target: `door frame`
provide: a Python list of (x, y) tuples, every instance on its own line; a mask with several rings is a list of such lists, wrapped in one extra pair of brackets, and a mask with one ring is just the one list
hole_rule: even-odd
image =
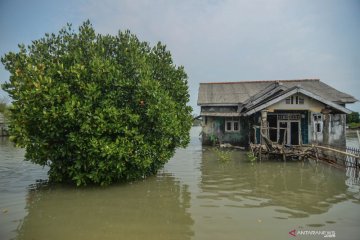
[(280, 137), (280, 123), (287, 123), (286, 136), (286, 143), (284, 144), (291, 144), (291, 123), (295, 122), (298, 123), (298, 142), (300, 145), (300, 136), (301, 132), (300, 131), (300, 127), (301, 121), (299, 120), (278, 120), (277, 123), (277, 141), (279, 141)]

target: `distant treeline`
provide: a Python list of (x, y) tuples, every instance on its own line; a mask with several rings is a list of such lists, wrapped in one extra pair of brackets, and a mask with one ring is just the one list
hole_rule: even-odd
[(359, 112), (352, 112), (352, 113), (347, 115), (347, 119), (346, 122), (350, 129), (351, 128), (360, 128), (360, 125)]
[(6, 118), (4, 119), (9, 119), (10, 115), (10, 111), (11, 105), (8, 104), (4, 101), (6, 100), (0, 100), (0, 113)]

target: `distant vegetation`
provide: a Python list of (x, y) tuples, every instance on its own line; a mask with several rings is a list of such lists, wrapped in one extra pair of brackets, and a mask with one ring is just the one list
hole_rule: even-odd
[(2, 86), (14, 101), (9, 129), (12, 140), (19, 146), (26, 148), (26, 159), (41, 165), (50, 167), (49, 176), (51, 181), (62, 182), (73, 182), (80, 186), (92, 183), (105, 185), (118, 181), (124, 181), (146, 177), (157, 172), (173, 155), (177, 147), (185, 147), (189, 142), (189, 132), (192, 124), (191, 107), (187, 105), (189, 100), (187, 77), (183, 67), (174, 66), (170, 52), (160, 43), (151, 48), (147, 42), (140, 42), (137, 37), (128, 31), (120, 32), (116, 36), (96, 34), (89, 20), (80, 26), (78, 31), (74, 31), (70, 24), (57, 34), (45, 34), (44, 38), (33, 41), (30, 46), (19, 45), (19, 52), (8, 52), (1, 60), (5, 67), (11, 73), (10, 80)]
[(11, 106), (6, 103), (5, 99), (1, 99), (0, 102), (0, 113), (3, 114), (6, 120), (9, 120), (10, 116), (10, 110)]
[(347, 115), (347, 121), (346, 121), (348, 126), (350, 127), (348, 128), (360, 128), (360, 124), (359, 113), (357, 112), (352, 112), (352, 113)]
[(7, 104), (3, 101), (0, 100), (0, 113), (3, 113), (7, 108)]

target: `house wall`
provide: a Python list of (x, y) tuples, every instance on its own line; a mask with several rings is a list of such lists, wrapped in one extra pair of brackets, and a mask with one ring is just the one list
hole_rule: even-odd
[(331, 145), (342, 146), (346, 146), (346, 114), (331, 114), (330, 117), (330, 123), (328, 131), (329, 131), (329, 144)]
[[(321, 133), (316, 133), (315, 129), (315, 125), (313, 117), (311, 117), (311, 135), (312, 137), (311, 142), (315, 144), (318, 143), (322, 144), (329, 145), (344, 147), (346, 146), (346, 114), (322, 114), (323, 118), (322, 125), (323, 123), (323, 128)], [(314, 112), (310, 115), (313, 116)]]
[(315, 128), (314, 114), (320, 114), (323, 118), (323, 116), (320, 112), (312, 112), (310, 113), (309, 122), (309, 136), (311, 136), (311, 138), (310, 143), (314, 144), (321, 143), (322, 145), (323, 141), (324, 121), (322, 121), (320, 122), (322, 126), (322, 130), (321, 132), (317, 132)]
[(212, 145), (213, 142), (220, 143), (229, 143), (233, 145), (244, 146), (248, 146), (248, 136), (249, 132), (248, 127), (248, 122), (246, 118), (239, 117), (235, 118), (228, 118), (231, 119), (239, 119), (240, 125), (240, 131), (232, 132), (225, 132), (225, 121), (228, 117), (220, 117), (204, 116), (202, 123), (202, 143), (205, 145)]

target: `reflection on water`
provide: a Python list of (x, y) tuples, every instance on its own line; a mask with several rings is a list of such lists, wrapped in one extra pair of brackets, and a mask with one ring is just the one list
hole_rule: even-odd
[(360, 148), (360, 144), (357, 136), (356, 130), (350, 130), (348, 129), (346, 133), (346, 138), (347, 146), (349, 147)]
[(94, 188), (79, 189), (60, 187), (41, 188), (30, 192), (27, 203), (28, 213), (20, 230), (18, 239), (73, 239), (173, 239), (189, 239), (193, 234), (190, 227), (194, 222), (186, 211), (190, 203), (190, 194), (187, 189), (186, 185), (182, 185), (173, 177), (166, 174), (160, 174), (156, 177), (152, 177), (140, 182), (103, 188), (94, 187)]
[(0, 142), (0, 239), (124, 239), (289, 239), (289, 230), (319, 230), (336, 231), (337, 239), (358, 239), (360, 232), (358, 227), (360, 204), (359, 184), (347, 178), (344, 172), (327, 166), (310, 163), (286, 162), (272, 162), (252, 163), (248, 161), (245, 153), (240, 151), (231, 151), (231, 159), (227, 162), (220, 161), (212, 148), (201, 146), (199, 139), (200, 128), (193, 128), (191, 134), (191, 143), (187, 149), (179, 149), (174, 156), (156, 176), (132, 183), (114, 185), (106, 188), (93, 187), (81, 188), (59, 185), (49, 185), (39, 179), (46, 180), (46, 169), (22, 161), (24, 153), (22, 149), (16, 149), (7, 141)]
[(8, 138), (4, 138), (0, 137), (0, 239), (11, 239), (16, 237), (16, 230), (21, 224), (22, 220), (26, 214), (25, 208), (27, 191), (28, 187), (34, 184), (39, 179), (47, 179), (47, 174), (46, 176), (47, 169), (32, 164), (26, 161), (23, 161), (24, 157), (24, 149), (15, 148), (12, 143), (9, 142)]
[(358, 212), (360, 210), (359, 185), (345, 185), (346, 177), (344, 172), (320, 164), (296, 162), (270, 162), (252, 163), (248, 161), (245, 153), (240, 151), (231, 151), (231, 161), (225, 163), (221, 162), (211, 148), (204, 148), (202, 156), (200, 189), (196, 200), (191, 204), (196, 214), (192, 215), (195, 221), (195, 228), (204, 230), (194, 232), (198, 239), (218, 239), (226, 237), (226, 239), (288, 239), (288, 232), (295, 228), (299, 230), (333, 230), (337, 232), (337, 236), (341, 236), (345, 239), (358, 239), (359, 230), (357, 223), (360, 219)]
[[(332, 169), (326, 166), (300, 162), (262, 162), (255, 164), (250, 164), (245, 161), (234, 161), (220, 165), (218, 160), (211, 149), (207, 149), (203, 154), (202, 161), (202, 175), (201, 188), (203, 192), (199, 197), (208, 200), (214, 204), (219, 203), (231, 207), (252, 208), (270, 206), (279, 206), (288, 208), (290, 210), (275, 210), (278, 212), (285, 213), (290, 217), (306, 217), (312, 214), (319, 214), (328, 211), (332, 204), (347, 200), (345, 180), (346, 179), (344, 174), (336, 169)], [(238, 151), (232, 151), (232, 159), (246, 159), (245, 153)]]

